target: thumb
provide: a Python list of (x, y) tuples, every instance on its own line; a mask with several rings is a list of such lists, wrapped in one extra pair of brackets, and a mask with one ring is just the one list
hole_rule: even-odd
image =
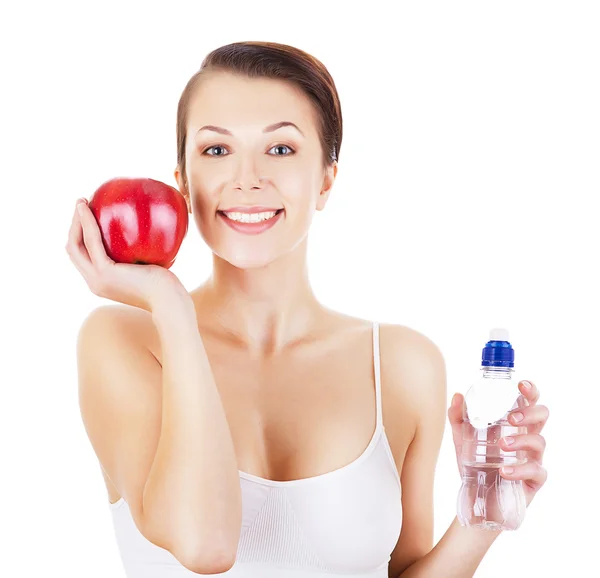
[(451, 433), (456, 452), (457, 461), (459, 469), (462, 475), (463, 466), (462, 463), (462, 456), (463, 434), (462, 430), (464, 421), (463, 417), (464, 401), (464, 396), (459, 393), (455, 393), (452, 399), (450, 407), (448, 410), (448, 416), (451, 426)]
[(454, 426), (462, 424), (463, 420), (463, 416), (464, 396), (459, 393), (455, 393), (452, 399), (451, 404), (448, 410), (448, 416), (450, 423)]

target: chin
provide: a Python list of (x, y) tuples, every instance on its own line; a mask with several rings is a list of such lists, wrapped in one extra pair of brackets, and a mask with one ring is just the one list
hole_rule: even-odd
[(227, 251), (220, 255), (219, 256), (233, 266), (240, 269), (253, 269), (262, 268), (267, 266), (277, 259), (277, 255), (269, 255), (253, 253), (246, 253), (244, 250), (237, 253), (233, 251)]

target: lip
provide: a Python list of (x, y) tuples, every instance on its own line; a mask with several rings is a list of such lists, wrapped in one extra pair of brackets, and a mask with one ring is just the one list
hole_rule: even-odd
[(218, 211), (221, 212), (237, 212), (251, 214), (255, 213), (277, 211), (283, 208), (281, 207), (276, 207), (254, 206), (250, 207), (246, 206), (239, 206), (237, 207), (233, 207), (226, 209)]
[[(221, 220), (232, 229), (240, 233), (250, 235), (255, 235), (260, 234), (273, 227), (282, 217), (285, 210), (281, 209), (278, 214), (268, 220), (255, 223), (245, 223), (234, 221), (228, 218), (222, 211), (218, 211), (218, 215)], [(239, 213), (243, 211), (235, 211)]]

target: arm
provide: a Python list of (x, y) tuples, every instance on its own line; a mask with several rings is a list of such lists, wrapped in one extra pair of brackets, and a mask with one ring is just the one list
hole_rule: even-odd
[(79, 400), (85, 428), (102, 468), (127, 502), (138, 530), (151, 542), (171, 552), (186, 568), (200, 573), (221, 572), (231, 566), (241, 525), (241, 493), (233, 444), (220, 400), (197, 327), (193, 305), (172, 299), (158, 304), (151, 314), (161, 341), (163, 368), (139, 337), (141, 331), (148, 331), (149, 320), (147, 312), (111, 306), (98, 308), (88, 316), (79, 333), (78, 346)]
[(223, 406), (197, 325), (195, 310), (191, 301), (187, 307), (177, 307), (170, 301), (156, 303), (151, 315), (159, 334), (162, 352), (162, 383), (163, 387), (161, 431), (154, 460), (143, 492), (143, 501), (156, 528), (161, 526), (166, 535), (179, 535), (186, 559), (200, 571), (207, 556), (205, 545), (211, 544), (215, 555), (223, 560), (221, 570), (230, 568), (234, 561), (241, 528), (241, 490), (234, 446)]
[(481, 530), (461, 526), (456, 516), (452, 523), (442, 538), (430, 552), (410, 566), (400, 574), (398, 578), (429, 578), (433, 577), (446, 578), (472, 578), (482, 559), (501, 531)]
[[(482, 531), (462, 527), (456, 518), (440, 541), (434, 546), (434, 481), (436, 465), (445, 429), (447, 388), (446, 369), (443, 355), (435, 343), (417, 331), (399, 325), (389, 325), (382, 328), (381, 352), (384, 363), (382, 376), (387, 386), (390, 405), (398, 415), (414, 416), (414, 434), (401, 467), (402, 505), (403, 516), (401, 535), (389, 561), (388, 574), (390, 578), (464, 578), (472, 576), (484, 555), (500, 532)], [(403, 441), (391, 439), (392, 447), (402, 447)]]

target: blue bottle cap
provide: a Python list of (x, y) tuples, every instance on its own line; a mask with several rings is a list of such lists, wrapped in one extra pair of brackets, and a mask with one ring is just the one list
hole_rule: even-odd
[(489, 339), (482, 351), (482, 366), (501, 367), (514, 367), (514, 351), (511, 344), (508, 340), (509, 336), (508, 330), (503, 328), (493, 328), (490, 332)]

